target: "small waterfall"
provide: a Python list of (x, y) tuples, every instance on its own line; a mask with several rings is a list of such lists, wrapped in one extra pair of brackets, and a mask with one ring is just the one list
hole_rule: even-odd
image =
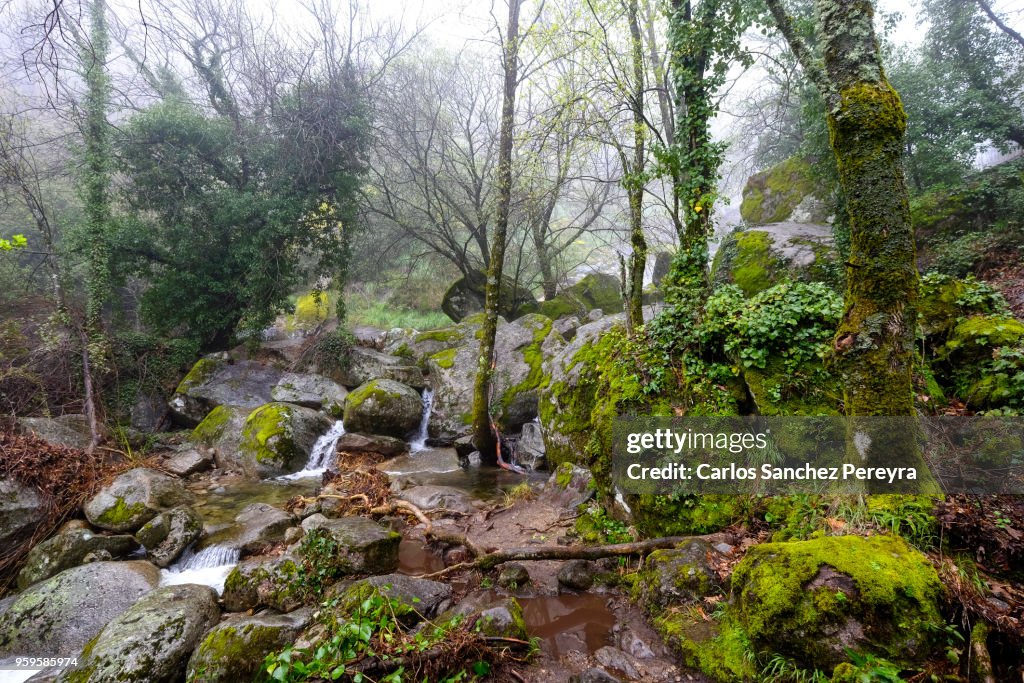
[(332, 457), (335, 453), (338, 441), (345, 432), (343, 421), (338, 420), (327, 432), (318, 438), (311, 450), (309, 458), (304, 468), (295, 473), (278, 477), (278, 480), (287, 481), (310, 477), (318, 477), (330, 466)]
[(196, 553), (190, 548), (186, 550), (176, 563), (161, 572), (160, 585), (197, 584), (213, 587), (219, 594), (223, 592), (225, 580), (239, 560), (241, 554), (239, 549), (222, 545), (212, 545)]
[(422, 397), (422, 414), (420, 424), (416, 435), (410, 443), (410, 453), (420, 452), (427, 449), (426, 442), (428, 435), (428, 431), (429, 419), (431, 414), (434, 394), (432, 388), (425, 388)]

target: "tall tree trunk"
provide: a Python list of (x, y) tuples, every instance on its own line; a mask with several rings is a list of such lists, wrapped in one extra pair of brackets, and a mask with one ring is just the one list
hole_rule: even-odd
[(81, 336), (83, 345), (82, 354), (86, 416), (91, 430), (90, 451), (99, 441), (99, 409), (92, 373), (101, 369), (106, 362), (104, 350), (106, 344), (103, 329), (102, 312), (110, 292), (110, 272), (108, 236), (110, 217), (110, 187), (108, 127), (106, 112), (110, 86), (106, 68), (109, 46), (106, 18), (106, 0), (93, 0), (90, 11), (90, 37), (88, 45), (82, 46), (82, 60), (86, 68), (85, 74), (87, 89), (85, 108), (85, 173), (82, 184), (85, 219), (85, 229), (87, 254), (85, 331)]
[(477, 373), (474, 386), (473, 423), (475, 444), (481, 455), (482, 462), (493, 465), (497, 462), (495, 436), (491, 430), (490, 407), (490, 396), (499, 300), (502, 280), (512, 185), (512, 159), (516, 93), (518, 82), (519, 17), (521, 0), (509, 0), (508, 25), (503, 53), (504, 85), (497, 169), (498, 198), (495, 227), (487, 270), (485, 302), (485, 315), (481, 334)]
[(733, 38), (732, 32), (739, 30), (724, 22), (720, 0), (702, 0), (695, 13), (690, 0), (672, 0), (669, 16), (668, 48), (670, 72), (675, 103), (674, 152), (676, 167), (673, 174), (678, 208), (682, 215), (680, 245), (670, 270), (669, 281), (672, 302), (686, 307), (698, 315), (710, 289), (707, 275), (708, 239), (713, 229), (712, 217), (719, 169), (722, 159), (722, 147), (711, 141), (709, 123), (715, 112), (714, 93), (721, 80), (720, 74), (709, 79), (708, 69), (712, 54)]
[(630, 210), (630, 242), (632, 251), (629, 263), (626, 306), (628, 328), (631, 334), (643, 324), (643, 280), (646, 267), (647, 249), (643, 223), (643, 198), (645, 186), (645, 145), (646, 135), (644, 115), (645, 74), (644, 70), (642, 34), (640, 30), (638, 0), (630, 0), (627, 10), (631, 39), (633, 78), (632, 107), (634, 140), (632, 170), (625, 180)]
[[(793, 28), (780, 0), (767, 0), (774, 19), (806, 72), (822, 93), (827, 104), (830, 141), (838, 166), (840, 183), (847, 201), (851, 243), (843, 315), (833, 343), (837, 364), (844, 376), (846, 414), (853, 417), (914, 416), (912, 374), (919, 285), (906, 179), (902, 159), (907, 118), (898, 95), (886, 79), (873, 26), (873, 7), (870, 0), (814, 0), (824, 63), (817, 62)], [(850, 456), (867, 466), (922, 465), (912, 429), (868, 419), (851, 421)], [(926, 469), (919, 478), (931, 480)]]

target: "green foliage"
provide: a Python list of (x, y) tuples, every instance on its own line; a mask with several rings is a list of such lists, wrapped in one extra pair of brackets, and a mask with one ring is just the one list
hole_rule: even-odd
[(112, 371), (110, 380), (113, 390), (104, 392), (104, 398), (116, 419), (124, 423), (130, 416), (130, 411), (137, 398), (141, 395), (167, 396), (173, 390), (178, 380), (194, 361), (199, 351), (197, 342), (190, 339), (168, 339), (140, 332), (122, 331), (110, 337), (110, 350)]
[(310, 362), (322, 372), (329, 374), (333, 371), (344, 371), (349, 367), (351, 352), (356, 343), (355, 337), (345, 329), (340, 329), (320, 335), (313, 344), (310, 353)]
[[(161, 332), (183, 327), (207, 349), (227, 347), (235, 336), (257, 336), (287, 304), (287, 293), (305, 281), (342, 275), (347, 265), (348, 233), (353, 229), (352, 208), (361, 166), (360, 153), (365, 128), (361, 105), (351, 84), (317, 81), (287, 94), (271, 122), (208, 114), (179, 100), (163, 101), (135, 115), (126, 126), (119, 162), (127, 181), (124, 194), (131, 214), (122, 224), (116, 241), (125, 271), (144, 277), (150, 284), (143, 297), (142, 310), (146, 320)], [(324, 100), (328, 93), (339, 100)]]
[(27, 246), (27, 238), (21, 234), (15, 234), (9, 239), (0, 238), (0, 252), (10, 251), (23, 248)]
[(705, 343), (721, 342), (726, 352), (735, 353), (743, 367), (765, 368), (769, 355), (778, 355), (786, 359), (787, 370), (794, 370), (805, 361), (822, 358), (842, 310), (841, 298), (829, 288), (819, 283), (784, 283), (759, 294), (748, 300), (744, 299), (741, 292), (734, 286), (723, 287), (708, 301), (706, 317), (700, 333)]
[(594, 503), (589, 503), (583, 514), (576, 518), (575, 527), (576, 533), (585, 543), (592, 544), (626, 543), (635, 539), (627, 525), (620, 521), (609, 516), (603, 507)]
[[(403, 683), (412, 674), (403, 666), (394, 666), (390, 672), (378, 678), (372, 678), (360, 672), (356, 665), (367, 660), (377, 659), (384, 663), (402, 656), (415, 662), (417, 655), (448, 641), (453, 631), (463, 628), (461, 616), (409, 633), (398, 617), (409, 612), (409, 607), (376, 588), (345, 618), (339, 621), (332, 616), (337, 600), (322, 605), (321, 620), (328, 632), (324, 638), (307, 649), (290, 646), (266, 656), (263, 668), (270, 681), (293, 682), (345, 679), (357, 683)], [(476, 681), (486, 677), (491, 672), (491, 663), (485, 660), (476, 660), (464, 668), (462, 662), (453, 663), (437, 680), (444, 682)]]

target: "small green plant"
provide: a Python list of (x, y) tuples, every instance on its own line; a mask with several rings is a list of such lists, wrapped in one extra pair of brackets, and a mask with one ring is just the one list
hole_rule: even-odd
[(797, 666), (782, 655), (774, 653), (760, 671), (760, 679), (761, 683), (828, 683), (829, 677), (817, 669), (811, 672)]
[(576, 532), (585, 541), (601, 544), (612, 543), (625, 543), (633, 540), (633, 535), (627, 525), (621, 521), (608, 516), (607, 512), (599, 505), (592, 502), (576, 520)]

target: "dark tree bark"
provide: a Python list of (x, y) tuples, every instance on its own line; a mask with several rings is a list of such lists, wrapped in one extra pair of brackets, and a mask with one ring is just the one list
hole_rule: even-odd
[(512, 184), (512, 158), (514, 125), (518, 79), (519, 15), (522, 0), (509, 0), (508, 26), (503, 53), (504, 85), (497, 172), (498, 198), (495, 225), (487, 273), (484, 322), (482, 327), (477, 371), (474, 386), (473, 422), (474, 442), (481, 455), (482, 463), (497, 464), (495, 436), (492, 431), (489, 406), (499, 299), (509, 220)]

